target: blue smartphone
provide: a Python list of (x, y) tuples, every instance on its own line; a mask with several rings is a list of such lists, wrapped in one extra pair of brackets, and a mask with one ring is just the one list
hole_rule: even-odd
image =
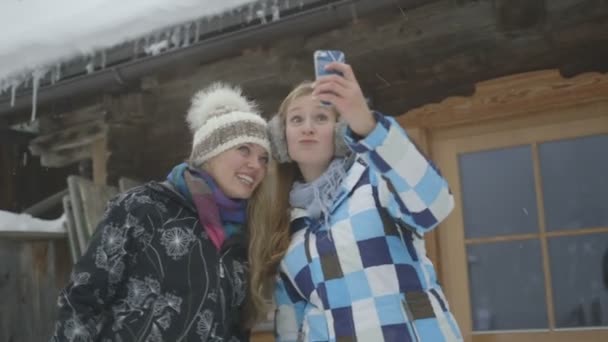
[(335, 61), (345, 63), (345, 56), (343, 52), (338, 50), (316, 50), (314, 53), (315, 78), (325, 75), (334, 74), (342, 75), (338, 72), (330, 71), (325, 70), (325, 66), (330, 63)]

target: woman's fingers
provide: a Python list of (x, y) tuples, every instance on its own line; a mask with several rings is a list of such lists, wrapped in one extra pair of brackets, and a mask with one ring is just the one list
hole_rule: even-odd
[(326, 65), (325, 68), (328, 71), (338, 72), (338, 73), (342, 74), (343, 79), (356, 82), (356, 78), (352, 69), (350, 65), (343, 63), (337, 62), (333, 62)]
[(317, 96), (324, 93), (333, 93), (340, 97), (346, 97), (348, 88), (338, 82), (330, 81), (325, 82), (320, 82), (315, 84), (314, 89), (312, 95)]
[(326, 83), (335, 83), (340, 85), (344, 87), (348, 87), (351, 82), (350, 82), (343, 77), (339, 75), (334, 74), (330, 74), (328, 75), (320, 76), (313, 84), (313, 88), (317, 85), (323, 84)]

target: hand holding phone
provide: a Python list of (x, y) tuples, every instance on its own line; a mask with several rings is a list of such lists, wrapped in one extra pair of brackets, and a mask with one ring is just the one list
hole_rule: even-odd
[(317, 79), (321, 76), (332, 74), (337, 74), (342, 76), (341, 73), (333, 71), (329, 71), (325, 69), (326, 65), (333, 62), (338, 62), (345, 63), (345, 56), (343, 52), (338, 50), (317, 50), (314, 52), (314, 56), (315, 78)]
[[(345, 121), (353, 132), (362, 137), (367, 136), (376, 126), (376, 121), (367, 103), (360, 86), (350, 65), (344, 63), (344, 55), (341, 51), (331, 50), (315, 51), (314, 57), (316, 81), (314, 83), (312, 96), (317, 99), (324, 105), (332, 105), (339, 114), (341, 119)], [(335, 62), (342, 62), (333, 65), (332, 70), (325, 70), (325, 65)], [(329, 77), (322, 77), (331, 74), (338, 74), (343, 78)]]

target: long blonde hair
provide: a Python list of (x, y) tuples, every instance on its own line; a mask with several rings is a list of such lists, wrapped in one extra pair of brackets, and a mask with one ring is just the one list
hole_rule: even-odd
[[(249, 296), (247, 306), (247, 326), (251, 327), (257, 322), (264, 319), (269, 309), (268, 303), (274, 288), (274, 278), (277, 273), (278, 267), (289, 246), (290, 240), (290, 217), (289, 194), (293, 184), (301, 175), (298, 166), (294, 161), (287, 163), (272, 163), (268, 177), (269, 181), (264, 184), (265, 188), (261, 191), (266, 197), (250, 206), (249, 215), (249, 221), (252, 228), (249, 233), (249, 251), (250, 279)], [(277, 113), (284, 122), (287, 111), (294, 100), (312, 93), (311, 82), (302, 83), (291, 91), (281, 104)]]

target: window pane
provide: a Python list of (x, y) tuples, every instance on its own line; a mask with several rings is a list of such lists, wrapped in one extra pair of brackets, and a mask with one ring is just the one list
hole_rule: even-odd
[(555, 313), (557, 327), (608, 326), (608, 273), (608, 233), (590, 235), (557, 237), (549, 239), (549, 250), (551, 262), (552, 281)]
[(608, 134), (595, 136), (550, 142), (539, 145), (539, 149), (547, 229), (551, 231), (569, 229), (608, 226)]
[(509, 148), (464, 154), (460, 155), (460, 170), (462, 189), (465, 230), (466, 238), (486, 237), (511, 234), (534, 233), (538, 232), (536, 201), (533, 168), (530, 146)]
[(468, 246), (467, 251), (469, 266), (469, 274), (472, 311), (474, 331), (548, 328), (546, 308), (544, 278), (541, 263), (540, 245), (538, 240), (518, 241), (494, 243)]

